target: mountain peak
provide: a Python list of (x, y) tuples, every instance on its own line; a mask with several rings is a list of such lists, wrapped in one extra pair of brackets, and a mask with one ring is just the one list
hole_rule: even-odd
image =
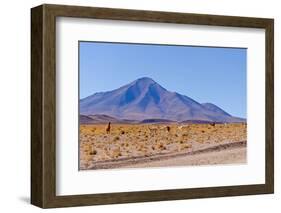
[(165, 89), (151, 78), (147, 77), (143, 77), (136, 80), (125, 86), (127, 88), (131, 90), (139, 91), (139, 93), (140, 93), (151, 90), (151, 89), (155, 88), (159, 88), (161, 90), (165, 90)]
[(135, 82), (148, 83), (148, 84), (153, 83), (157, 83), (151, 78), (147, 77), (143, 77), (141, 78), (140, 78), (136, 80), (135, 81)]

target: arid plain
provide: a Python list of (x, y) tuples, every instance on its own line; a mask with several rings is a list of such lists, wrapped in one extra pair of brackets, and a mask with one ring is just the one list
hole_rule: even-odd
[(80, 125), (80, 170), (95, 169), (136, 168), (172, 166), (185, 166), (227, 164), (242, 164), (247, 162), (246, 150), (247, 142), (247, 125), (243, 123), (207, 124), (197, 124), (164, 123), (160, 124), (111, 124), (110, 131), (106, 131), (107, 124), (84, 124)]

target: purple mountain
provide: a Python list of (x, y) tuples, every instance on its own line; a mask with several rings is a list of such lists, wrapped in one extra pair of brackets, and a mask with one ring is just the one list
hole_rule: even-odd
[(175, 92), (171, 92), (167, 90), (150, 78), (145, 77), (136, 80), (126, 85), (112, 91), (96, 93), (80, 100), (80, 115), (105, 115), (124, 120), (138, 120), (140, 121), (148, 119), (163, 119), (181, 122), (186, 121), (200, 121), (223, 122), (245, 122), (245, 119), (234, 117), (229, 114), (214, 104), (208, 103), (201, 104), (186, 96)]

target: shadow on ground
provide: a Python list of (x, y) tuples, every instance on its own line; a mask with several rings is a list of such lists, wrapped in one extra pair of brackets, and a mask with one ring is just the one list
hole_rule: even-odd
[(30, 204), (30, 199), (31, 198), (27, 197), (22, 196), (22, 197), (17, 198), (22, 202), (28, 204)]

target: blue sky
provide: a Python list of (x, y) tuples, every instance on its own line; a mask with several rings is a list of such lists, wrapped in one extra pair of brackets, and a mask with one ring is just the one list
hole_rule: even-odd
[(201, 103), (210, 102), (215, 104), (223, 109), (232, 115), (246, 118), (246, 70), (247, 50), (242, 48), (218, 48), (204, 47), (165, 45), (153, 45), (93, 42), (79, 42), (80, 54), (79, 53), (80, 89), (80, 98), (86, 97), (96, 92), (107, 91), (116, 89), (137, 79), (143, 77), (150, 77), (169, 91), (174, 91), (188, 96)]

